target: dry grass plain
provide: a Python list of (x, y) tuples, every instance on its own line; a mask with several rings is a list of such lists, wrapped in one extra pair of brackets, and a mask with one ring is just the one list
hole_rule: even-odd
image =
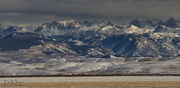
[(8, 84), (0, 84), (0, 88), (180, 88), (180, 82), (169, 82), (165, 81), (167, 82), (54, 82), (36, 83), (38, 82), (30, 83), (24, 83)]
[(0, 88), (180, 88), (180, 76), (116, 76), (108, 77), (101, 76), (103, 77), (96, 76), (98, 77), (35, 77), (11, 78), (0, 78)]

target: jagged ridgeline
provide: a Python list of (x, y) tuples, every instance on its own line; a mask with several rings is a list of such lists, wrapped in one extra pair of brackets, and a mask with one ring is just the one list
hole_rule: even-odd
[(137, 19), (133, 20), (126, 25), (119, 25), (115, 24), (108, 20), (102, 21), (91, 20), (89, 21), (83, 20), (77, 21), (79, 20), (56, 21), (43, 23), (37, 27), (31, 26), (24, 27), (14, 26), (5, 27), (1, 24), (0, 27), (0, 76), (26, 76), (59, 75), (84, 75), (82, 74), (91, 75), (113, 75), (111, 74), (125, 75), (179, 75), (180, 71), (179, 60), (180, 52), (180, 22), (173, 18), (163, 21), (158, 19), (146, 20), (141, 20)]
[[(34, 55), (45, 55), (49, 57), (64, 56), (70, 55), (75, 56), (100, 57), (111, 57), (109, 56), (121, 57), (175, 57), (180, 55), (180, 21), (173, 18), (167, 19), (169, 20), (163, 21), (158, 19), (146, 20), (140, 20), (136, 19), (131, 21), (128, 25), (117, 25), (108, 20), (102, 21), (92, 20), (88, 21), (84, 20), (77, 21), (79, 20), (56, 21), (43, 23), (43, 24), (36, 28), (32, 29), (34, 27), (26, 27), (10, 26), (6, 28), (0, 25), (0, 52), (20, 52), (20, 51), (24, 53), (28, 51), (39, 51)], [(33, 48), (37, 46), (39, 48)]]

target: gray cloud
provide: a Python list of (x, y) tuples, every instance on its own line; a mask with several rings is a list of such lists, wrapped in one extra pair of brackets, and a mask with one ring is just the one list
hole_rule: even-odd
[(175, 17), (180, 18), (180, 4), (179, 6), (180, 0), (1, 0), (0, 3), (0, 22), (17, 22), (21, 23), (25, 22), (30, 23), (36, 22), (53, 19), (64, 18), (85, 19), (119, 19), (142, 18), (162, 18)]

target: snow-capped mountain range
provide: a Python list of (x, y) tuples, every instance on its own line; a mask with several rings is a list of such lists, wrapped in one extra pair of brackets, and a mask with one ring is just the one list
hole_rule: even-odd
[[(10, 26), (5, 28), (0, 25), (0, 67), (0, 74), (3, 75), (9, 74), (10, 75), (19, 75), (44, 74), (49, 74), (84, 73), (88, 72), (93, 74), (98, 73), (108, 72), (112, 74), (117, 73), (156, 73), (160, 72), (156, 69), (160, 69), (161, 73), (175, 74), (180, 73), (177, 69), (180, 65), (174, 64), (178, 66), (172, 71), (162, 70), (163, 68), (156, 66), (152, 67), (151, 64), (155, 64), (164, 63), (159, 61), (166, 60), (170, 60), (173, 58), (178, 58), (180, 55), (180, 21), (173, 18), (163, 21), (158, 19), (148, 20), (140, 20), (136, 19), (131, 21), (128, 25), (117, 25), (108, 20), (102, 21), (90, 21), (80, 20), (82, 21), (75, 20), (59, 21), (47, 22), (32, 30), (27, 28), (16, 26)], [(155, 61), (148, 65), (140, 62), (143, 61)], [(176, 59), (171, 61), (173, 64), (180, 60)], [(130, 63), (136, 67), (132, 67), (128, 64), (124, 63)], [(12, 70), (7, 71), (6, 72), (5, 67)], [(18, 72), (12, 72), (14, 68)], [(33, 72), (29, 72), (30, 69)], [(169, 65), (166, 64), (168, 68)]]
[[(180, 30), (179, 21), (174, 19), (175, 18), (171, 18), (165, 22), (156, 19), (152, 20), (148, 20), (142, 21), (136, 19), (132, 21), (127, 25), (121, 26), (114, 24), (108, 20), (106, 21), (79, 21), (75, 20), (61, 21), (56, 21), (44, 23), (40, 26), (32, 31), (22, 27), (15, 26), (11, 26), (5, 29), (1, 28), (0, 32), (1, 38), (0, 40), (1, 44), (0, 43), (1, 50), (12, 50), (16, 47), (20, 47), (14, 50), (24, 49), (32, 47), (38, 45), (43, 45), (43, 42), (48, 42), (44, 40), (46, 40), (50, 43), (55, 42), (58, 44), (67, 44), (66, 49), (67, 48), (73, 51), (78, 55), (98, 57), (103, 57), (108, 55), (112, 55), (120, 57), (156, 57), (160, 56), (165, 57), (175, 57), (180, 55), (179, 45), (180, 41)], [(91, 54), (94, 52), (95, 56)]]

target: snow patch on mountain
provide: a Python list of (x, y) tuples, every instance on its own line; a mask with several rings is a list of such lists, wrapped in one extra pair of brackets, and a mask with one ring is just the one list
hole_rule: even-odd
[(150, 33), (154, 31), (154, 29), (150, 28), (140, 28), (136, 26), (132, 25), (128, 28), (126, 30), (125, 28), (125, 33), (131, 34), (134, 33), (139, 34)]
[[(42, 62), (35, 62), (32, 64), (24, 64), (28, 62), (11, 61), (11, 63), (0, 63), (0, 74), (5, 76), (10, 75), (51, 75), (62, 74), (67, 75), (80, 74), (99, 74), (103, 75), (112, 74), (173, 74), (179, 74), (180, 70), (179, 69), (180, 67), (178, 58), (166, 61), (158, 61), (158, 58), (153, 58), (156, 60), (149, 61), (145, 61), (137, 62), (131, 61), (131, 59), (128, 60), (128, 59), (121, 57), (114, 59), (109, 59), (111, 58), (106, 59), (100, 58), (96, 58), (76, 57), (67, 57), (61, 58), (47, 59), (46, 60), (44, 56), (44, 61)], [(140, 57), (138, 58), (133, 58), (136, 59), (141, 59)], [(61, 60), (66, 60), (65, 62)]]

